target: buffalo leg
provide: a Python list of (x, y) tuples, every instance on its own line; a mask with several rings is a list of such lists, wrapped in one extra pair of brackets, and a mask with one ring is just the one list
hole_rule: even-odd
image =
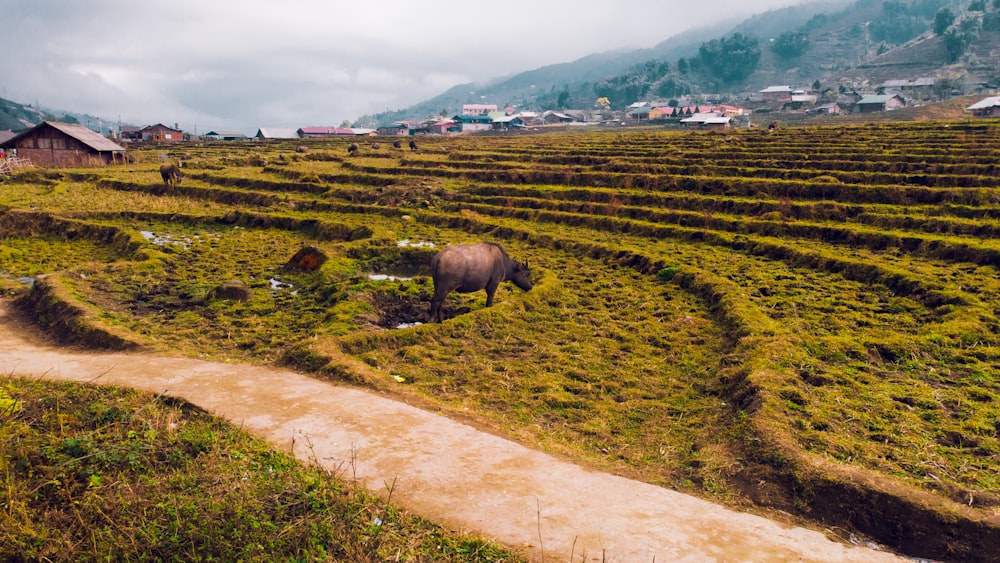
[(449, 292), (436, 290), (431, 300), (430, 315), (430, 321), (439, 323), (443, 320), (441, 311), (444, 300)]
[(492, 283), (485, 288), (487, 295), (486, 307), (493, 306), (494, 296), (500, 283), (492, 284)]

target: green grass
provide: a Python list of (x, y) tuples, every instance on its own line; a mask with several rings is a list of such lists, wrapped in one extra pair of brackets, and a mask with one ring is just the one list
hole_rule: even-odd
[[(700, 133), (630, 132), (426, 139), (418, 152), (383, 150), (349, 158), (341, 140), (311, 141), (304, 155), (289, 144), (192, 144), (183, 185), (166, 191), (156, 177), (160, 149), (139, 150), (138, 164), (125, 168), (22, 172), (0, 186), (3, 286), (23, 296), (13, 277), (53, 271), (68, 295), (98, 311), (101, 324), (140, 335), (148, 346), (208, 357), (290, 363), (317, 375), (362, 384), (477, 422), (497, 433), (618, 473), (736, 504), (759, 502), (872, 533), (872, 525), (824, 512), (824, 507), (861, 501), (847, 484), (825, 497), (809, 496), (813, 486), (850, 482), (857, 475), (898, 495), (942, 516), (961, 509), (987, 518), (999, 508), (1000, 418), (1000, 321), (997, 171), (1000, 167), (1000, 128), (994, 123), (919, 123)], [(432, 288), (426, 264), (437, 248), (482, 239), (501, 242), (513, 257), (530, 261), (538, 286), (529, 294), (504, 285), (493, 309), (485, 310), (483, 293), (448, 296), (445, 323), (393, 331), (397, 322), (425, 321)], [(285, 271), (283, 265), (302, 246), (318, 246), (331, 259), (317, 272)], [(245, 281), (254, 293), (246, 303), (204, 299), (211, 288), (232, 278)], [(971, 537), (933, 547), (938, 554), (968, 553)], [(139, 231), (167, 234), (167, 244), (145, 240)], [(371, 280), (369, 272), (407, 277), (394, 281)], [(434, 248), (398, 245), (433, 242)]]
[(397, 508), (388, 497), (370, 493), (350, 480), (349, 467), (335, 475), (308, 461), (295, 459), (182, 401), (117, 388), (41, 382), (5, 377), (0, 384), (0, 559), (78, 561), (111, 559), (294, 561), (521, 561), (519, 556), (479, 538), (446, 530)]

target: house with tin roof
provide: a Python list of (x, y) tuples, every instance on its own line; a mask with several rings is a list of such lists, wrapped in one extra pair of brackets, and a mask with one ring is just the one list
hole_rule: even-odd
[(966, 108), (968, 110), (972, 112), (975, 117), (987, 118), (994, 117), (1000, 117), (1000, 96), (991, 96), (993, 97), (988, 97)]
[(273, 139), (294, 139), (299, 138), (297, 130), (293, 128), (262, 127), (258, 129), (255, 138), (262, 140)]
[(855, 104), (858, 113), (869, 113), (896, 110), (905, 107), (905, 101), (899, 94), (894, 95), (873, 95), (865, 96)]
[(777, 86), (770, 86), (764, 89), (757, 91), (763, 101), (768, 102), (778, 102), (791, 101), (793, 90), (789, 85), (781, 85)]
[(205, 137), (212, 140), (234, 141), (247, 139), (246, 135), (240, 132), (228, 131), (217, 131), (213, 130), (205, 133)]
[(144, 127), (138, 131), (138, 139), (143, 141), (164, 142), (179, 142), (183, 141), (183, 131), (176, 125), (172, 128), (162, 124), (158, 123), (157, 124)]
[(1, 143), (0, 147), (8, 152), (15, 148), (18, 158), (30, 160), (34, 165), (60, 167), (103, 165), (119, 162), (124, 163), (127, 156), (127, 150), (116, 143), (81, 125), (50, 121), (45, 121), (34, 127), (24, 131)]

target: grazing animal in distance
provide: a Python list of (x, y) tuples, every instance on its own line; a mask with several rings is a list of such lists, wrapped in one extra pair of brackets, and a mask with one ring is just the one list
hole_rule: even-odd
[(172, 187), (180, 183), (183, 178), (179, 167), (171, 163), (165, 163), (161, 165), (160, 170), (161, 177), (165, 185)]
[(349, 145), (348, 150), (349, 155), (355, 155), (359, 150), (359, 145), (356, 143), (351, 143), (353, 144)]
[(399, 140), (395, 140), (393, 143), (393, 147), (397, 149), (400, 149), (402, 145), (400, 141)]
[(380, 143), (376, 142), (375, 142), (371, 144), (371, 148), (375, 150), (381, 149), (380, 148)]
[(418, 149), (417, 144), (414, 140), (410, 140), (409, 143), (409, 148), (414, 151), (415, 151)]
[(437, 253), (431, 260), (431, 268), (434, 290), (430, 308), (430, 321), (442, 322), (441, 307), (447, 295), (451, 292), (468, 293), (485, 289), (487, 296), (486, 307), (492, 306), (496, 290), (501, 282), (509, 280), (521, 289), (527, 291), (533, 287), (527, 262), (521, 263), (510, 258), (500, 246), (494, 243), (480, 243), (476, 244), (451, 246)]

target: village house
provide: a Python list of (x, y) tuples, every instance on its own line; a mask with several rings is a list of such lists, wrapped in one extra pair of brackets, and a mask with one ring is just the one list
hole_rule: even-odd
[(516, 114), (520, 118), (525, 126), (530, 126), (537, 125), (541, 124), (541, 116), (539, 113), (531, 111), (523, 111)]
[(258, 140), (279, 139), (292, 139), (299, 138), (297, 130), (293, 128), (282, 128), (265, 127), (259, 128), (255, 136)]
[(452, 119), (459, 128), (462, 133), (481, 131), (489, 131), (492, 127), (492, 121), (488, 115), (483, 114), (477, 115), (455, 115)]
[(885, 111), (890, 111), (902, 108), (906, 105), (904, 99), (898, 95), (873, 95), (865, 96), (855, 104), (858, 113), (869, 113)]
[(762, 101), (767, 102), (784, 102), (791, 101), (793, 92), (792, 87), (785, 85), (780, 86), (770, 86), (762, 90), (759, 90), (758, 93)]
[(667, 106), (657, 106), (650, 108), (649, 115), (649, 120), (662, 120), (671, 117), (674, 108)]
[(966, 109), (972, 112), (975, 117), (985, 118), (996, 117), (1000, 117), (1000, 96), (995, 96), (991, 97), (988, 97), (970, 106)]
[(357, 134), (354, 129), (342, 127), (304, 127), (297, 130), (298, 135), (302, 138), (322, 138), (344, 136), (356, 136)]
[(409, 122), (398, 122), (391, 125), (378, 127), (377, 130), (378, 135), (383, 136), (408, 136), (412, 134), (412, 124)]
[(461, 126), (452, 119), (447, 120), (440, 120), (430, 125), (429, 129), (431, 134), (440, 135), (453, 134), (461, 131)]
[(119, 138), (124, 141), (138, 141), (142, 140), (140, 127), (127, 125), (121, 125), (119, 128)]
[(820, 105), (806, 111), (808, 113), (812, 113), (820, 115), (839, 115), (843, 113), (843, 111), (839, 104), (835, 103), (829, 103), (827, 104)]
[(789, 101), (785, 102), (782, 107), (783, 110), (801, 110), (812, 106), (817, 102), (818, 98), (815, 94), (793, 93)]
[(564, 113), (548, 110), (542, 113), (541, 119), (542, 123), (547, 125), (552, 124), (570, 123), (574, 121), (573, 117)]
[(125, 162), (127, 150), (119, 145), (82, 125), (48, 121), (20, 133), (0, 144), (0, 148), (7, 150), (16, 149), (18, 158), (30, 160), (33, 164), (41, 166), (75, 166), (102, 165), (119, 162)]
[(626, 120), (643, 121), (649, 121), (651, 118), (651, 114), (652, 108), (645, 106), (631, 108), (626, 111)]
[(211, 140), (234, 141), (247, 139), (246, 135), (240, 132), (224, 131), (214, 131), (214, 130), (204, 134), (205, 137)]
[(892, 79), (884, 81), (878, 88), (883, 91), (930, 91), (934, 86), (936, 79), (932, 77), (921, 77), (913, 79)]
[(183, 131), (176, 125), (172, 128), (159, 123), (154, 125), (144, 127), (138, 131), (138, 138), (143, 141), (162, 142), (179, 142), (183, 141)]
[(519, 117), (515, 115), (509, 115), (507, 116), (500, 117), (493, 119), (491, 124), (493, 130), (500, 131), (508, 130), (518, 128), (522, 128), (524, 124), (523, 120)]
[(697, 113), (680, 120), (681, 124), (686, 127), (697, 127), (711, 129), (723, 129), (731, 127), (732, 118), (724, 115), (718, 112), (708, 112), (704, 113)]
[(462, 115), (469, 116), (484, 115), (498, 111), (498, 106), (495, 104), (463, 104), (462, 109)]

